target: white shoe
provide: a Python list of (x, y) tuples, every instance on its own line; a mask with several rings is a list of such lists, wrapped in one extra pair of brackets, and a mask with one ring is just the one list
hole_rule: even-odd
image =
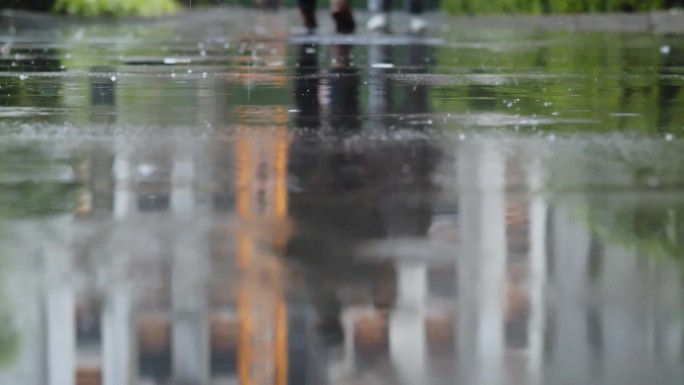
[(367, 24), (367, 28), (371, 31), (386, 31), (388, 27), (388, 15), (385, 13), (378, 13), (373, 16), (368, 20)]
[(422, 33), (426, 31), (427, 29), (427, 24), (425, 20), (423, 18), (419, 17), (412, 17), (410, 21), (410, 32), (416, 34)]

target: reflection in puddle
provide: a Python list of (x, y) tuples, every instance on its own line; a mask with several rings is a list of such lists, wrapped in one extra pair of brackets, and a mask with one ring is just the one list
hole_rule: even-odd
[[(211, 37), (222, 24), (213, 20), (141, 26), (119, 45), (98, 46), (99, 25), (77, 29), (97, 53), (72, 41), (59, 52), (45, 51), (46, 58), (63, 57), (68, 66), (63, 77), (60, 62), (22, 67), (27, 79), (1, 77), (8, 90), (0, 147), (0, 384), (291, 384), (677, 384), (684, 378), (684, 323), (681, 257), (684, 233), (680, 229), (681, 144), (675, 132), (663, 137), (655, 130), (682, 125), (680, 79), (617, 73), (614, 67), (645, 71), (635, 54), (650, 64), (655, 58), (641, 47), (619, 46), (579, 34), (572, 43), (542, 35), (546, 44), (530, 44), (524, 52), (490, 49), (495, 42), (474, 43), (455, 49), (438, 39), (394, 38), (350, 40), (296, 38), (287, 45), (279, 38), (231, 40)], [(613, 67), (596, 66), (595, 81), (573, 66), (557, 67), (557, 49), (572, 63), (617, 60)], [(675, 41), (667, 59), (652, 71), (674, 72), (681, 58)], [(643, 95), (658, 92), (658, 106), (642, 107)], [(604, 49), (623, 52), (600, 60)], [(631, 130), (628, 135), (605, 133), (615, 129)], [(187, 33), (173, 42), (168, 33)], [(198, 55), (203, 63), (180, 60)]]
[[(226, 140), (197, 146), (183, 143), (161, 149), (145, 146), (121, 151), (95, 147), (82, 158), (81, 203), (75, 217), (65, 208), (61, 216), (11, 221), (14, 238), (4, 259), (4, 310), (9, 334), (1, 340), (9, 358), (2, 376), (18, 383), (40, 383), (44, 377), (52, 383), (233, 383), (462, 383), (563, 383), (570, 375), (580, 383), (671, 383), (681, 376), (682, 335), (680, 274), (668, 262), (645, 259), (640, 253), (603, 240), (576, 219), (574, 199), (549, 199), (541, 194), (515, 194), (507, 187), (525, 185), (534, 190), (543, 170), (530, 154), (512, 151), (504, 157), (497, 145), (483, 141), (449, 143), (390, 141), (355, 147), (356, 155), (341, 156), (337, 147), (318, 146), (317, 160), (299, 164), (310, 156), (297, 147), (312, 139), (275, 128), (265, 133), (257, 131)], [(454, 184), (438, 187), (433, 181), (438, 151), (456, 145), (457, 160), (449, 171)], [(387, 159), (408, 166), (398, 175), (388, 168)], [(288, 178), (298, 179), (298, 189), (288, 193)]]

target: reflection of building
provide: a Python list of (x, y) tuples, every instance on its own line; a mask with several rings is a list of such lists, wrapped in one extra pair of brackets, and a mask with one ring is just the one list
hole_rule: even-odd
[[(89, 149), (78, 171), (87, 186), (79, 201), (78, 219), (67, 216), (48, 226), (62, 226), (64, 234), (55, 234), (57, 245), (41, 241), (27, 254), (44, 253), (44, 274), (32, 305), (36, 307), (36, 328), (21, 364), (36, 381), (17, 373), (19, 384), (157, 384), (172, 380), (186, 384), (229, 383), (239, 378), (241, 384), (286, 384), (288, 375), (307, 380), (313, 369), (287, 357), (293, 352), (302, 357), (313, 348), (307, 307), (285, 299), (280, 262), (269, 248), (279, 253), (286, 238), (287, 201), (286, 172), (288, 137), (280, 126), (253, 133), (247, 131), (234, 140), (211, 143), (211, 151), (178, 140), (139, 144), (119, 143), (112, 152), (100, 147)], [(210, 213), (226, 211), (236, 214), (240, 220), (213, 220)], [(76, 237), (72, 232), (92, 225), (93, 234), (88, 230)]]
[[(457, 260), (458, 278), (457, 312), (458, 376), (465, 383), (498, 384), (612, 384), (673, 383), (682, 378), (681, 360), (683, 324), (681, 318), (673, 318), (671, 309), (679, 307), (682, 300), (680, 278), (661, 281), (653, 278), (667, 273), (668, 267), (662, 264), (648, 263), (634, 252), (595, 241), (587, 228), (577, 225), (571, 215), (573, 206), (580, 202), (570, 196), (549, 200), (541, 191), (544, 170), (539, 157), (523, 147), (503, 150), (495, 141), (475, 140), (458, 147), (456, 165), (458, 183), (453, 192), (459, 195), (459, 212), (455, 224), (460, 234)], [(679, 289), (669, 287), (674, 281)]]
[[(606, 384), (676, 383), (684, 374), (682, 363), (684, 326), (681, 316), (681, 275), (661, 262), (648, 261), (631, 251), (596, 241), (587, 228), (577, 224), (571, 215), (576, 198), (551, 200), (540, 192), (544, 169), (534, 154), (516, 150), (504, 152), (494, 141), (478, 140), (459, 146), (451, 174), (458, 183), (444, 187), (434, 212), (428, 242), (423, 238), (395, 238), (389, 243), (381, 242), (396, 259), (394, 276), (377, 277), (377, 281), (395, 287), (396, 304), (391, 310), (370, 301), (349, 301), (345, 307), (345, 355), (331, 365), (331, 373), (341, 379), (373, 383), (478, 384)], [(384, 255), (380, 246), (373, 253)], [(377, 376), (373, 382), (367, 376)]]

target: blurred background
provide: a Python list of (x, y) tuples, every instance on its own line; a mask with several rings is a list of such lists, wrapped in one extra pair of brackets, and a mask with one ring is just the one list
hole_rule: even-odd
[[(453, 14), (479, 15), (484, 14), (534, 14), (596, 12), (632, 12), (679, 8), (684, 7), (684, 0), (490, 0), (486, 1), (472, 0), (428, 0), (429, 9), (440, 10)], [(87, 16), (153, 16), (166, 14), (189, 8), (222, 5), (236, 5), (252, 7), (257, 3), (253, 0), (128, 0), (0, 0), (0, 9), (20, 9), (36, 11), (46, 11)], [(362, 8), (366, 6), (366, 0), (353, 0), (356, 6)], [(282, 6), (289, 7), (294, 5), (294, 0), (281, 0)]]

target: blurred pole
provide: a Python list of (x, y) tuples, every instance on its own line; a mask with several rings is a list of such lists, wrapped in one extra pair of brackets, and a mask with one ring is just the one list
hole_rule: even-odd
[(103, 384), (108, 385), (127, 384), (133, 382), (133, 361), (135, 356), (132, 327), (132, 304), (129, 289), (124, 287), (113, 287), (108, 294), (108, 299), (103, 318), (103, 355), (104, 359)]
[[(67, 277), (69, 277), (73, 266), (73, 255), (69, 247), (61, 242), (66, 242), (72, 237), (69, 230), (62, 238), (60, 233), (60, 243), (46, 241), (43, 247), (46, 281), (45, 305), (47, 325), (47, 369), (48, 385), (73, 385), (76, 379), (76, 305), (73, 284)], [(65, 223), (61, 223), (63, 229), (70, 229)]]
[(546, 241), (547, 203), (545, 197), (540, 193), (543, 186), (543, 171), (541, 161), (538, 157), (532, 161), (528, 177), (528, 185), (531, 192), (532, 200), (530, 206), (530, 255), (529, 278), (531, 306), (531, 316), (529, 322), (529, 363), (528, 367), (529, 383), (533, 385), (543, 385), (544, 337), (546, 313), (544, 293), (546, 282)]
[(427, 268), (424, 262), (417, 263), (405, 262), (400, 262), (397, 268), (398, 272), (398, 302), (391, 314), (389, 324), (390, 354), (393, 365), (408, 384), (425, 384), (427, 347), (425, 325), (425, 304), (427, 297)]
[(459, 304), (457, 331), (459, 384), (501, 385), (504, 360), (504, 318), (506, 279), (506, 241), (504, 187), (505, 160), (498, 146), (493, 143), (472, 141), (459, 147), (457, 165), (460, 217), (461, 245), (457, 259)]
[(481, 194), (479, 210), (480, 221), (478, 228), (480, 233), (478, 249), (480, 253), (478, 278), (479, 326), (477, 333), (477, 346), (478, 374), (476, 383), (484, 385), (497, 385), (502, 384), (504, 349), (504, 338), (503, 334), (506, 281), (506, 235), (504, 186), (505, 168), (505, 159), (500, 148), (495, 143), (481, 143), (477, 186)]
[[(392, 63), (393, 57), (393, 47), (388, 45), (372, 44), (369, 47), (369, 63), (370, 67), (369, 72), (370, 77), (369, 82), (369, 91), (368, 99), (370, 127), (374, 130), (381, 130), (387, 128), (387, 115), (392, 109), (391, 83), (388, 77), (388, 69), (382, 68), (374, 68), (373, 65), (380, 63)], [(369, 0), (369, 4), (374, 1), (383, 1), (381, 0)]]

